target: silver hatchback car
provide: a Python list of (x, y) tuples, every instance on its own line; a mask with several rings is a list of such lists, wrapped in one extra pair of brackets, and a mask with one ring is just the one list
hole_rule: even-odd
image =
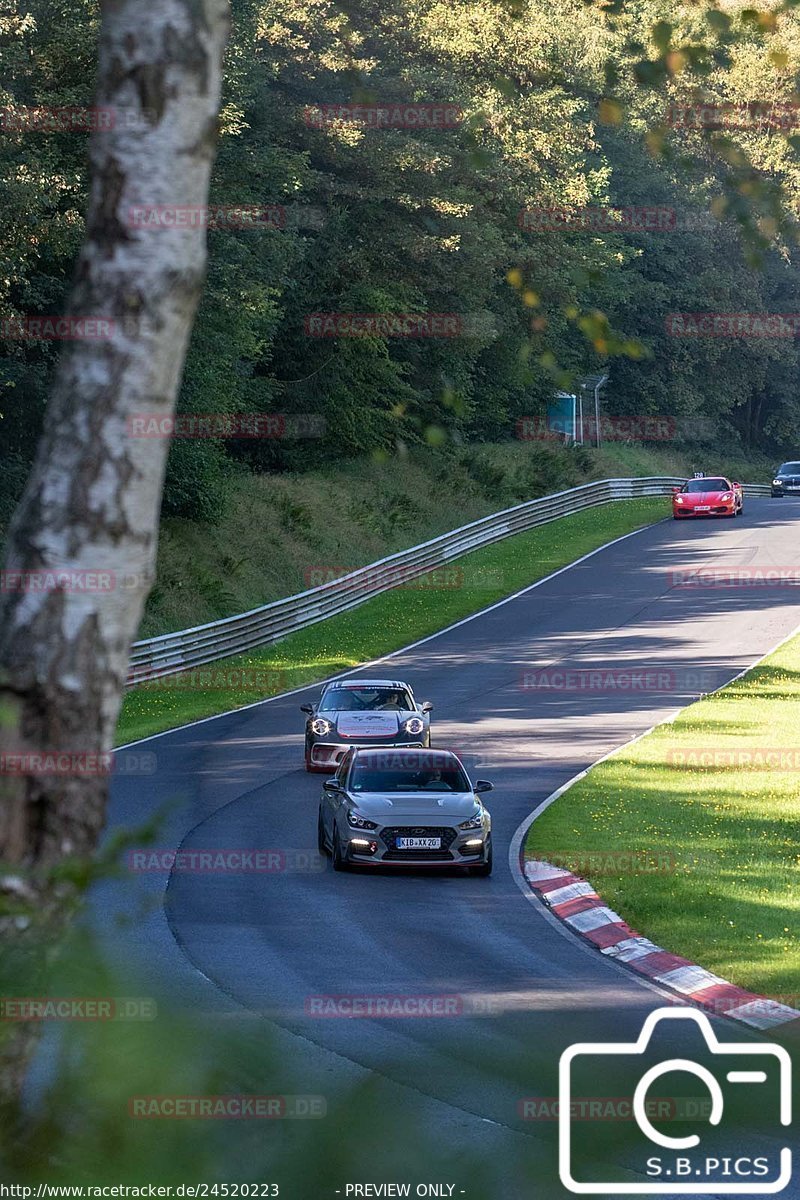
[(492, 869), (491, 818), (478, 796), (493, 789), (486, 780), (470, 781), (459, 758), (450, 751), (425, 748), (387, 748), (350, 748), (332, 778), (324, 783), (318, 816), (318, 841), (320, 852), (332, 856), (334, 870), (341, 871), (351, 866), (466, 867), (476, 874), (488, 876)]

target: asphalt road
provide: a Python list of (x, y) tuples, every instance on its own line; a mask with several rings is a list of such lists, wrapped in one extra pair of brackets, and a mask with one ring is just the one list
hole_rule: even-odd
[[(433, 700), (434, 743), (466, 748), (473, 776), (491, 778), (495, 873), (491, 879), (421, 872), (335, 873), (314, 868), (316, 818), (321, 779), (302, 770), (302, 704), (315, 688), (151, 739), (139, 748), (157, 753), (158, 773), (146, 781), (118, 777), (112, 793), (110, 828), (135, 826), (159, 808), (165, 812), (157, 845), (186, 849), (255, 848), (303, 852), (299, 869), (260, 874), (141, 876), (128, 885), (105, 885), (93, 908), (98, 929), (110, 930), (110, 915), (133, 908), (126, 886), (158, 903), (112, 939), (120, 958), (160, 1001), (275, 1034), (310, 1092), (336, 1094), (350, 1082), (373, 1078), (388, 1121), (413, 1109), (442, 1154), (432, 1162), (443, 1179), (457, 1178), (463, 1156), (476, 1148), (489, 1157), (503, 1196), (532, 1195), (511, 1163), (536, 1162), (539, 1197), (567, 1195), (556, 1181), (554, 1124), (522, 1120), (521, 1097), (556, 1097), (560, 1051), (575, 1041), (632, 1041), (662, 996), (553, 926), (521, 892), (507, 860), (519, 824), (557, 787), (601, 756), (740, 672), (800, 624), (800, 589), (786, 586), (712, 589), (676, 587), (672, 571), (699, 566), (785, 566), (797, 560), (800, 508), (792, 501), (748, 500), (743, 519), (659, 524), (620, 541), (519, 596), (360, 673), (408, 678), (418, 698)], [(466, 996), (469, 1016), (345, 1020), (311, 1016), (314, 997), (339, 996)], [(525, 672), (549, 668), (652, 669), (661, 672), (655, 689), (563, 692), (522, 686)], [(378, 1156), (362, 1177), (384, 1179)], [(742, 1032), (720, 1021), (719, 1034), (737, 1040)], [(678, 1030), (667, 1038), (673, 1051), (684, 1044)], [(406, 1179), (418, 1179), (412, 1150)], [(343, 1181), (331, 1179), (331, 1197)]]

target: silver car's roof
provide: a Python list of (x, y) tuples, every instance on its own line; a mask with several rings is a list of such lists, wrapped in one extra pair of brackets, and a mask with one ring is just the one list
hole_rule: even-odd
[(387, 679), (358, 679), (356, 680), (341, 680), (332, 681), (324, 686), (323, 692), (333, 688), (383, 687), (400, 689), (400, 688), (411, 691), (410, 685), (402, 681)]
[(449, 763), (463, 767), (461, 760), (454, 751), (444, 748), (409, 747), (401, 745), (371, 746), (356, 746), (352, 747), (355, 758), (367, 758), (371, 756), (382, 759), (401, 758), (405, 762), (412, 762), (418, 759), (426, 760), (439, 766)]

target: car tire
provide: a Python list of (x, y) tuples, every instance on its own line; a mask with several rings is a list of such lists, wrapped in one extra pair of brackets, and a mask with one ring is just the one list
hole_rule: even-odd
[(326, 842), (322, 812), (320, 808), (318, 816), (318, 848), (320, 855), (330, 855)]
[(738, 509), (735, 514), (735, 515), (739, 517), (743, 516), (743, 505), (740, 505)]
[(486, 862), (470, 868), (470, 873), (477, 876), (484, 877), (489, 877), (492, 873), (493, 860), (491, 843), (490, 843)]
[(334, 871), (341, 872), (348, 870), (348, 864), (341, 852), (340, 844), (337, 827), (334, 823), (332, 839), (332, 863)]

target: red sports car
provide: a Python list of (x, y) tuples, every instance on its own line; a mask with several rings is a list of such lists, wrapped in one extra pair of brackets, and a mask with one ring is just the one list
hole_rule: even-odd
[(682, 487), (673, 489), (672, 499), (673, 517), (677, 519), (693, 516), (723, 516), (734, 517), (742, 514), (743, 509), (742, 486), (723, 477), (700, 477), (688, 481)]

